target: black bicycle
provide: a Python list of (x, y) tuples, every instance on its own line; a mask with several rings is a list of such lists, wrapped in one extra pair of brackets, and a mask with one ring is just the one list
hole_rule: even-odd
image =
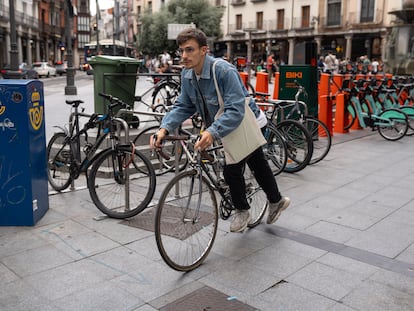
[[(47, 170), (49, 182), (55, 191), (61, 191), (69, 187), (73, 181), (79, 177), (81, 173), (85, 173), (89, 190), (92, 200), (99, 210), (110, 217), (122, 219), (135, 216), (147, 207), (155, 192), (156, 180), (154, 169), (150, 161), (130, 143), (121, 143), (119, 123), (124, 130), (125, 136), (128, 137), (128, 125), (124, 120), (114, 116), (114, 108), (126, 108), (127, 104), (110, 95), (100, 93), (100, 95), (109, 101), (108, 114), (101, 115), (95, 114), (89, 115), (84, 113), (84, 108), (79, 112), (79, 105), (84, 102), (80, 100), (68, 101), (65, 102), (73, 107), (69, 120), (69, 127), (59, 127), (62, 131), (54, 134), (47, 145)], [(88, 117), (88, 120), (80, 130), (80, 117)], [(94, 130), (94, 141), (87, 135)]]

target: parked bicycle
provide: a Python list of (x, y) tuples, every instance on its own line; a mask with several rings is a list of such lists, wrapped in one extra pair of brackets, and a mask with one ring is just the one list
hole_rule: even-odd
[[(367, 100), (359, 94), (366, 92), (367, 89), (363, 87), (364, 81), (356, 81), (344, 80), (344, 83), (348, 83), (348, 87), (343, 89), (349, 96), (349, 100), (346, 106), (352, 106), (352, 109), (348, 109), (348, 111), (354, 110), (355, 115), (352, 115), (352, 123), (356, 120), (363, 129), (369, 127), (374, 130), (378, 130), (379, 134), (385, 139), (393, 141), (398, 140), (405, 136), (409, 128), (408, 115), (399, 109), (393, 108), (381, 110), (379, 108), (376, 104), (372, 105), (370, 100)], [(365, 99), (361, 100), (360, 101), (360, 96)]]
[[(302, 93), (306, 99), (307, 97), (307, 93), (305, 88), (296, 82), (297, 90), (293, 103), (284, 101), (278, 105), (282, 107), (280, 116), (280, 120), (292, 119), (297, 120), (304, 125), (311, 135), (313, 143), (313, 150), (311, 159), (309, 162), (310, 165), (317, 163), (324, 159), (328, 154), (332, 144), (332, 138), (327, 125), (317, 118), (309, 114), (308, 109), (308, 104), (303, 101), (299, 101), (299, 97)], [(284, 111), (287, 110), (287, 113)]]
[[(219, 214), (222, 219), (229, 218), (234, 209), (228, 187), (225, 182), (222, 173), (224, 162), (224, 157), (221, 144), (200, 153), (193, 148), (199, 136), (195, 135), (166, 136), (165, 141), (178, 141), (188, 157), (190, 168), (177, 174), (166, 186), (160, 197), (155, 216), (155, 234), (157, 246), (164, 261), (172, 268), (179, 271), (190, 271), (201, 265), (208, 255), (213, 245), (216, 236)], [(250, 228), (257, 226), (261, 221), (268, 205), (266, 195), (258, 185), (250, 170), (246, 166), (244, 175), (246, 183), (246, 195), (249, 202), (252, 219), (248, 226)], [(218, 204), (215, 192), (218, 192), (220, 203)], [(163, 157), (169, 158), (162, 150)]]
[(280, 167), (275, 163), (276, 167), (280, 170), (290, 173), (301, 171), (308, 165), (312, 157), (313, 151), (313, 140), (311, 135), (307, 128), (299, 121), (291, 119), (280, 120), (278, 116), (280, 109), (284, 109), (284, 103), (289, 103), (289, 100), (271, 100), (269, 94), (259, 93), (255, 93), (260, 96), (256, 100), (257, 104), (265, 110), (268, 119), (267, 128), (265, 133), (265, 137), (269, 144), (273, 141), (275, 146), (277, 138), (277, 134), (283, 141), (286, 146), (286, 165)]
[[(51, 185), (57, 192), (65, 189), (84, 172), (85, 174), (88, 188), (93, 202), (104, 214), (114, 218), (128, 218), (136, 215), (146, 208), (154, 194), (156, 182), (156, 176), (150, 161), (130, 143), (121, 144), (118, 134), (119, 123), (124, 131), (126, 137), (128, 137), (128, 126), (124, 120), (114, 116), (114, 110), (119, 107), (126, 108), (127, 104), (110, 95), (101, 93), (100, 95), (109, 101), (108, 114), (101, 115), (95, 114), (89, 115), (84, 113), (84, 109), (79, 110), (79, 105), (84, 102), (80, 100), (67, 100), (66, 103), (72, 107), (68, 127), (58, 127), (61, 131), (53, 135), (47, 146), (48, 171), (48, 178)], [(88, 120), (80, 130), (80, 117), (88, 117)], [(89, 135), (94, 128), (94, 141), (90, 140)]]

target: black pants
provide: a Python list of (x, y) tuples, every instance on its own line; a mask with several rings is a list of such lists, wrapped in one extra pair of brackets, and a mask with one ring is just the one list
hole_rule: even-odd
[(274, 203), (278, 202), (281, 198), (275, 178), (264, 155), (262, 148), (259, 148), (245, 159), (238, 163), (226, 165), (224, 168), (224, 177), (226, 182), (229, 186), (233, 203), (236, 209), (246, 210), (250, 208), (246, 198), (245, 187), (245, 180), (243, 174), (243, 168), (246, 163), (254, 174), (256, 180), (266, 194), (269, 202)]

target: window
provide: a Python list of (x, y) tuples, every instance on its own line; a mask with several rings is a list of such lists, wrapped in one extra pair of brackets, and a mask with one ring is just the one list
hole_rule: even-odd
[(361, 11), (360, 22), (373, 22), (374, 18), (375, 0), (361, 0)]
[(327, 24), (328, 26), (339, 25), (341, 24), (341, 0), (328, 0), (328, 7), (327, 9), (328, 13)]
[(277, 29), (280, 30), (284, 29), (284, 23), (285, 13), (284, 9), (280, 9), (278, 10), (277, 11), (277, 19), (276, 17), (277, 25)]
[(148, 13), (151, 14), (152, 14), (152, 1), (148, 1)]
[(237, 30), (241, 30), (242, 28), (242, 16), (241, 14), (237, 14), (236, 17), (236, 28)]
[(302, 6), (302, 14), (301, 27), (309, 27), (310, 21), (310, 6)]
[(256, 28), (260, 30), (263, 29), (263, 12), (257, 12), (256, 15)]
[(222, 4), (221, 5), (221, 0), (216, 0), (215, 3), (216, 6), (221, 6)]

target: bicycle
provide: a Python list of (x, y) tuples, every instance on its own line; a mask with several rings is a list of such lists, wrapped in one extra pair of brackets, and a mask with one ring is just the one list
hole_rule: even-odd
[[(154, 112), (160, 113), (164, 113), (168, 111), (168, 107), (172, 106), (179, 94), (181, 85), (179, 80), (175, 79), (180, 76), (176, 74), (168, 74), (165, 73), (161, 74), (146, 74), (147, 76), (151, 76), (155, 84), (140, 95), (136, 95), (134, 99), (138, 104), (142, 104), (149, 108)], [(152, 99), (151, 104), (145, 99), (150, 93)], [(160, 118), (156, 116), (155, 119), (160, 122)]]
[(285, 105), (284, 104), (284, 109), (292, 107), (286, 116), (282, 115), (281, 120), (288, 119), (292, 118), (299, 121), (307, 128), (311, 135), (313, 142), (313, 151), (311, 159), (309, 162), (310, 165), (317, 163), (324, 159), (328, 154), (332, 144), (332, 138), (328, 128), (325, 123), (318, 119), (308, 114), (308, 107), (306, 103), (302, 101), (299, 101), (299, 96), (303, 93), (306, 99), (307, 95), (305, 88), (296, 82), (298, 89), (295, 95), (294, 103)]
[(313, 140), (311, 135), (307, 128), (299, 121), (291, 119), (278, 120), (279, 110), (284, 108), (284, 104), (291, 102), (293, 101), (285, 100), (275, 100), (269, 99), (270, 94), (260, 93), (256, 94), (260, 96), (256, 99), (256, 103), (265, 110), (268, 121), (266, 131), (272, 130), (264, 135), (269, 144), (276, 138), (276, 133), (278, 133), (286, 146), (286, 163), (282, 170), (289, 173), (294, 173), (303, 170), (309, 163), (312, 157), (313, 151)]
[[(391, 141), (395, 141), (400, 139), (405, 136), (408, 130), (409, 126), (408, 118), (407, 114), (400, 110), (395, 108), (380, 110), (375, 102), (373, 106), (370, 103), (369, 97), (366, 98), (369, 100), (360, 101), (359, 96), (360, 92), (367, 91), (366, 89), (362, 90), (361, 85), (364, 81), (357, 81), (358, 85), (354, 83), (348, 86), (351, 88), (345, 88), (344, 91), (349, 94), (349, 101), (347, 105), (352, 105), (355, 112), (354, 120), (358, 120), (359, 124), (363, 129), (369, 127), (373, 130), (378, 129), (379, 134), (384, 138)], [(372, 96), (369, 93), (368, 96)]]
[[(155, 215), (155, 235), (157, 246), (161, 256), (168, 266), (179, 271), (190, 271), (200, 266), (208, 255), (213, 245), (216, 236), (219, 214), (222, 219), (228, 219), (234, 210), (230, 195), (229, 189), (221, 175), (224, 162), (221, 144), (200, 153), (192, 148), (200, 135), (165, 136), (165, 141), (175, 141), (180, 143), (187, 155), (189, 162), (190, 169), (180, 172), (167, 184), (160, 197)], [(245, 169), (246, 195), (251, 207), (250, 212), (253, 218), (247, 227), (251, 228), (257, 226), (262, 220), (268, 205), (266, 196), (257, 183), (249, 169)], [(216, 192), (218, 192), (220, 200), (220, 206), (217, 202)], [(161, 149), (161, 155), (168, 158)]]
[[(99, 210), (110, 217), (117, 218), (128, 218), (136, 215), (146, 208), (154, 195), (156, 182), (156, 175), (150, 162), (140, 151), (136, 150), (133, 144), (121, 144), (117, 135), (117, 124), (121, 124), (125, 131), (125, 136), (128, 137), (128, 126), (123, 119), (114, 117), (114, 109), (120, 107), (128, 107), (124, 102), (110, 95), (100, 93), (100, 95), (109, 101), (108, 114), (102, 115), (95, 114), (89, 115), (84, 113), (84, 109), (79, 112), (79, 105), (84, 102), (80, 100), (67, 100), (66, 103), (72, 107), (69, 119), (69, 127), (59, 127), (61, 131), (54, 134), (47, 145), (47, 170), (49, 182), (55, 191), (63, 191), (84, 172), (85, 174), (90, 195), (92, 200)], [(92, 144), (88, 139), (90, 130), (97, 128), (95, 140)], [(88, 117), (88, 120), (80, 130), (80, 117)], [(129, 191), (140, 187), (144, 191)], [(103, 146), (106, 140), (109, 147)], [(83, 144), (82, 150), (84, 154), (81, 154), (81, 144)]]

